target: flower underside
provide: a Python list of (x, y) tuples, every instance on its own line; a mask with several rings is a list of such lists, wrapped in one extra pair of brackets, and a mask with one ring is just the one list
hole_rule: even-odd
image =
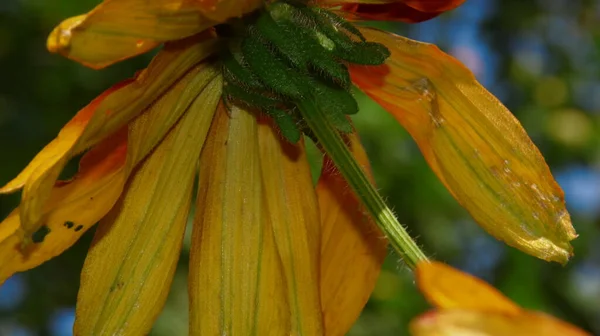
[(258, 12), (217, 27), (217, 34), (228, 42), (221, 58), (223, 63), (224, 85), (223, 95), (226, 103), (240, 104), (268, 115), (273, 118), (285, 139), (294, 143), (298, 141), (303, 133), (313, 138), (312, 133), (305, 123), (299, 110), (303, 103), (311, 101), (322, 110), (338, 131), (348, 134), (353, 129), (346, 115), (358, 113), (358, 105), (351, 93), (351, 82), (347, 64), (364, 65), (382, 65), (391, 53), (381, 44), (367, 41), (357, 28), (332, 12), (306, 5), (303, 1), (288, 0), (273, 3)]

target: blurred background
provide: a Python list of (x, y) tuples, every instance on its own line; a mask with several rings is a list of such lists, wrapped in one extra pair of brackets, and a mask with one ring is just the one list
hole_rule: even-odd
[[(418, 25), (386, 24), (385, 28), (415, 39), (434, 43), (464, 62), (485, 86), (511, 109), (540, 148), (566, 195), (567, 204), (580, 237), (574, 241), (576, 255), (567, 266), (545, 263), (507, 247), (485, 234), (457, 204), (432, 173), (407, 133), (370, 100), (359, 98), (363, 108), (356, 121), (372, 162), (379, 187), (401, 220), (430, 255), (487, 280), (524, 307), (544, 311), (576, 324), (596, 335), (600, 334), (600, 0), (468, 0), (460, 9)], [(94, 71), (45, 51), (45, 40), (52, 28), (64, 18), (85, 12), (98, 2), (94, 0), (1, 0), (0, 8), (0, 185), (14, 177), (76, 111), (113, 83), (144, 67), (150, 56), (146, 55), (100, 71)], [(66, 253), (31, 271), (15, 275), (0, 286), (0, 335), (30, 336), (37, 335), (62, 336), (71, 335), (80, 270), (93, 233), (91, 229), (81, 241)], [(415, 288), (411, 276), (395, 255), (390, 254), (370, 302), (349, 335), (406, 335), (409, 320), (430, 308)], [(187, 303), (186, 282), (189, 242), (184, 249), (168, 302), (151, 335), (187, 335)], [(0, 197), (0, 220), (17, 205), (19, 194)]]

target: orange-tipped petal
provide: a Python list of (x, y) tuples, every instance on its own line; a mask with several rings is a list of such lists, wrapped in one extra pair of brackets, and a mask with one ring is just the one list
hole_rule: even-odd
[(96, 98), (80, 111), (62, 128), (57, 137), (44, 148), (27, 166), (19, 175), (5, 185), (0, 189), (0, 193), (6, 194), (14, 192), (22, 188), (30, 179), (35, 180), (35, 175), (46, 170), (46, 167), (52, 165), (58, 160), (64, 156), (64, 153), (69, 151), (85, 129), (89, 122), (101, 103), (115, 92), (131, 84), (133, 80), (126, 80), (115, 85), (104, 92)]
[(157, 55), (149, 67), (132, 81), (127, 81), (114, 87), (103, 94), (82, 110), (63, 128), (56, 139), (43, 149), (15, 179), (0, 189), (0, 193), (12, 192), (23, 187), (20, 216), (22, 236), (30, 236), (42, 226), (44, 218), (43, 210), (58, 177), (67, 161), (73, 156), (91, 147), (115, 132), (143, 111), (167, 90), (182, 76), (213, 51), (215, 44), (212, 40), (198, 44), (191, 41), (185, 41), (169, 45)]
[[(46, 224), (40, 229), (30, 236), (25, 236), (22, 230), (18, 210), (9, 216), (0, 226), (0, 252), (3, 257), (0, 261), (0, 282), (15, 272), (22, 271), (32, 268), (61, 253), (68, 248), (90, 227), (106, 214), (116, 201), (123, 188), (126, 179), (138, 163), (157, 145), (202, 91), (211, 89), (210, 83), (218, 75), (218, 69), (210, 64), (200, 64), (192, 69), (146, 111), (131, 122), (117, 134), (112, 135), (84, 155), (80, 163), (79, 173), (73, 181), (59, 182), (54, 186), (42, 214)], [(60, 235), (50, 235), (41, 242), (24, 246), (23, 242), (34, 241), (36, 237), (50, 229), (50, 233), (64, 226), (74, 230), (59, 230)], [(219, 95), (220, 90), (219, 86), (213, 94)]]
[(440, 262), (422, 262), (417, 264), (416, 273), (416, 278), (417, 284), (420, 290), (431, 304), (441, 309), (461, 309), (514, 314), (521, 312), (521, 308), (493, 287), (481, 280), (475, 277), (460, 271)]
[(428, 20), (437, 16), (446, 11), (451, 10), (461, 5), (466, 0), (319, 0), (318, 3), (327, 6), (331, 6), (342, 5), (341, 11), (345, 12), (351, 16), (355, 16), (355, 19), (386, 21), (400, 21), (412, 23)]
[(589, 336), (589, 334), (567, 323), (545, 314), (524, 311), (517, 315), (509, 314), (462, 310), (443, 310), (426, 313), (411, 322), (410, 329), (412, 335), (417, 336), (463, 336), (467, 335), (490, 336), (503, 336), (507, 335), (516, 336)]
[(188, 218), (198, 158), (202, 148), (218, 102), (222, 83), (220, 79), (213, 81), (197, 98), (184, 116), (140, 166), (129, 181), (121, 200), (100, 223), (84, 265), (78, 299), (74, 332), (78, 335), (112, 335), (147, 334), (164, 305), (180, 253), (183, 235)]
[[(321, 216), (321, 299), (325, 331), (325, 335), (346, 335), (360, 314), (374, 287), (387, 252), (387, 241), (334, 165), (326, 155), (320, 178), (316, 188)], [(350, 148), (355, 158), (363, 167), (364, 171), (370, 173), (369, 161), (356, 133), (348, 135)]]
[(92, 68), (99, 69), (120, 61), (140, 54), (154, 48), (164, 42), (181, 39), (199, 33), (216, 23), (202, 15), (203, 6), (202, 1), (192, 0), (106, 0), (88, 13), (67, 19), (58, 25), (49, 36), (47, 42), (47, 47), (51, 52), (55, 52)]
[(318, 205), (303, 141), (294, 146), (281, 138), (269, 123), (260, 123), (258, 132), (260, 160), (269, 219), (273, 228), (277, 250), (281, 260), (287, 287), (287, 298), (290, 306), (291, 322), (291, 335), (323, 335), (319, 285), (320, 259), (320, 225)]
[(22, 249), (23, 236), (20, 228), (19, 209), (14, 210), (0, 225), (0, 284), (14, 273), (30, 269), (61, 253), (77, 241), (81, 235), (104, 216), (112, 207), (121, 193), (125, 180), (125, 167), (127, 144), (127, 129), (104, 141), (83, 156), (80, 162), (80, 168), (78, 174), (70, 181), (59, 184), (52, 190), (50, 198), (44, 209), (44, 225), (30, 237), (33, 243)]
[(278, 255), (271, 226), (266, 214), (267, 209), (263, 191), (262, 176), (260, 168), (258, 142), (258, 128), (255, 117), (251, 114), (235, 107), (228, 112), (222, 104), (216, 114), (200, 158), (197, 203), (190, 255), (189, 288), (190, 302), (190, 335), (242, 335), (251, 333), (258, 335), (290, 335), (290, 315), (286, 292), (286, 285), (281, 262)]
[(354, 66), (351, 70), (353, 80), (362, 90), (388, 110), (408, 131), (417, 143), (432, 169), (462, 206), (466, 208), (478, 223), (492, 235), (510, 245), (539, 258), (565, 263), (572, 254), (572, 248), (569, 242), (577, 236), (571, 224), (569, 215), (565, 208), (563, 192), (553, 178), (542, 156), (513, 115), (492, 95), (477, 82), (472, 73), (459, 62), (434, 46), (372, 29), (361, 29), (368, 40), (385, 44), (392, 53), (385, 65), (365, 68)]

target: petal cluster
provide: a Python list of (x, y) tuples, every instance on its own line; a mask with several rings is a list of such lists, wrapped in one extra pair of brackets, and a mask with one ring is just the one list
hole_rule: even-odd
[[(1, 190), (8, 192), (23, 188), (36, 197), (39, 208), (23, 206), (31, 200), (24, 198), (21, 206), (0, 224), (1, 280), (38, 265), (66, 250), (95, 223), (99, 223), (82, 272), (76, 315), (75, 334), (136, 334), (149, 332), (165, 302), (179, 256), (184, 232), (189, 221), (193, 223), (189, 281), (190, 305), (190, 333), (195, 334), (246, 333), (249, 329), (261, 334), (280, 331), (276, 334), (343, 335), (348, 331), (360, 313), (373, 288), (386, 252), (385, 240), (331, 162), (325, 164), (316, 188), (313, 183), (303, 143), (295, 145), (286, 142), (269, 121), (237, 107), (226, 109), (221, 100), (223, 76), (211, 55), (217, 42), (209, 36), (202, 35), (166, 45), (148, 67), (135, 77), (111, 88), (79, 112), (52, 143), (42, 150), (25, 170)], [(69, 159), (86, 149), (77, 175), (71, 181), (57, 181), (57, 175)], [(368, 170), (368, 161), (356, 135), (350, 135), (350, 146), (358, 161)], [(198, 180), (198, 193), (195, 198), (195, 217), (189, 219), (194, 199), (192, 192), (196, 176)], [(25, 231), (25, 216), (37, 218), (29, 232)], [(41, 186), (49, 186), (45, 195)]]
[[(23, 190), (21, 205), (0, 224), (0, 282), (15, 273), (33, 268), (66, 250), (95, 223), (100, 222), (82, 272), (75, 334), (147, 334), (165, 302), (188, 222), (193, 225), (189, 281), (191, 334), (265, 334), (344, 335), (359, 315), (372, 290), (386, 252), (386, 241), (329, 157), (325, 159), (318, 183), (313, 185), (304, 144), (294, 145), (284, 141), (270, 120), (234, 106), (226, 108), (222, 102), (223, 80), (217, 53), (221, 42), (210, 27), (259, 8), (265, 0), (106, 0), (88, 13), (65, 20), (48, 37), (48, 48), (89, 67), (99, 69), (165, 44), (149, 66), (131, 79), (118, 83), (82, 109), (16, 178), (0, 189), (0, 194)], [(572, 252), (569, 242), (576, 236), (564, 206), (563, 196), (540, 154), (511, 113), (475, 81), (473, 75), (458, 62), (435, 47), (371, 29), (361, 29), (368, 40), (385, 44), (393, 55), (383, 67), (352, 67), (353, 83), (387, 109), (413, 136), (433, 170), (456, 199), (494, 236), (543, 259), (565, 262)], [(527, 312), (474, 280), (430, 264), (419, 266), (419, 280), (429, 297), (439, 308), (453, 308), (415, 322), (414, 332), (426, 335), (440, 323), (465, 325), (487, 321), (504, 331), (521, 318), (551, 320), (536, 313)], [(343, 10), (352, 19), (423, 21), (458, 6), (465, 0), (319, 0), (312, 3)], [(348, 146), (357, 161), (369, 175), (369, 162), (356, 134), (347, 134)], [(68, 161), (82, 153), (78, 175), (68, 181), (57, 180)], [(456, 283), (468, 284), (474, 297), (455, 290)], [(198, 179), (198, 192), (193, 196), (194, 181)]]
[(589, 334), (575, 327), (548, 315), (523, 309), (488, 284), (470, 275), (461, 272), (443, 263), (434, 262), (432, 263), (422, 263), (417, 266), (417, 285), (431, 304), (438, 309), (420, 316), (411, 322), (411, 333), (416, 336), (467, 335), (514, 335), (583, 336)]
[(199, 33), (230, 18), (241, 16), (263, 5), (263, 0), (161, 0), (157, 1), (137, 0), (106, 0), (88, 13), (67, 19), (58, 25), (49, 36), (47, 42), (48, 49), (94, 69), (99, 69), (123, 60), (146, 52), (165, 42), (185, 38)]
[(413, 137), (430, 166), (450, 192), (484, 229), (497, 238), (525, 252), (543, 259), (565, 263), (572, 254), (572, 248), (569, 242), (577, 236), (565, 206), (563, 193), (551, 174), (542, 156), (517, 120), (499, 101), (477, 82), (472, 73), (459, 62), (434, 46), (366, 27), (362, 32), (369, 40), (385, 44), (391, 50), (391, 56), (384, 66), (366, 68), (352, 67), (351, 72), (353, 82), (367, 94), (383, 106)]

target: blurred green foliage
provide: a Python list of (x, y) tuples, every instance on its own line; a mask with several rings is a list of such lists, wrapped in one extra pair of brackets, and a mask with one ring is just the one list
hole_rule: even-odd
[[(372, 162), (378, 185), (401, 220), (432, 257), (452, 264), (488, 280), (521, 305), (553, 314), (600, 335), (600, 235), (599, 231), (600, 199), (600, 132), (600, 0), (544, 0), (532, 1), (510, 0), (468, 0), (463, 8), (422, 25), (385, 24), (386, 28), (401, 34), (434, 41), (445, 50), (454, 54), (471, 67), (481, 81), (515, 113), (546, 157), (554, 172), (562, 175), (575, 226), (580, 236), (575, 242), (576, 257), (565, 267), (540, 261), (509, 248), (487, 236), (456, 203), (431, 172), (407, 133), (388, 115), (371, 101), (359, 95), (362, 111), (355, 119)], [(97, 2), (92, 0), (3, 1), (0, 5), (0, 183), (4, 183), (17, 174), (75, 112), (103, 90), (145, 66), (151, 56), (145, 55), (100, 71), (90, 70), (45, 50), (45, 37), (64, 18), (87, 11)], [(4, 305), (0, 289), (0, 334), (15, 334), (18, 329), (26, 335), (67, 335), (56, 330), (56, 313), (75, 304), (80, 272), (93, 232), (88, 232), (80, 242), (66, 253), (34, 270), (20, 275), (24, 295), (13, 305)], [(412, 277), (395, 255), (390, 254), (371, 300), (350, 335), (404, 335), (411, 318), (430, 308), (416, 290)], [(185, 335), (187, 328), (186, 280), (189, 242), (188, 237), (167, 305), (154, 330), (153, 335)], [(0, 198), (0, 218), (6, 216), (18, 202), (19, 194)], [(72, 163), (67, 174), (76, 168)]]

